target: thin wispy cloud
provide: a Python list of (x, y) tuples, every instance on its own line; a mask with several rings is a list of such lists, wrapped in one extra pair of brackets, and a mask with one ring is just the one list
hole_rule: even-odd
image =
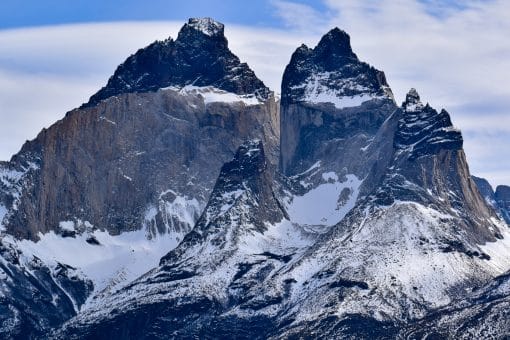
[(322, 32), (327, 23), (329, 14), (319, 12), (312, 7), (308, 5), (297, 3), (290, 1), (278, 0), (274, 0), (270, 2), (274, 7), (276, 11), (276, 15), (282, 18), (287, 27), (298, 31), (311, 32)]

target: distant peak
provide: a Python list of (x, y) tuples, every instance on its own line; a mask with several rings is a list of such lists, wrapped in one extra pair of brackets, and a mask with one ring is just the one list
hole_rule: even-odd
[(211, 36), (224, 36), (224, 25), (221, 23), (211, 18), (207, 17), (208, 18), (190, 18), (188, 21), (187, 26), (201, 32), (206, 35)]
[(407, 112), (414, 112), (422, 109), (423, 105), (420, 99), (420, 97), (416, 89), (415, 88), (411, 88), (408, 93), (407, 92), (406, 98), (402, 105), (403, 109)]
[(409, 102), (416, 103), (420, 102), (420, 97), (416, 89), (415, 88), (411, 88), (408, 92), (406, 96), (406, 102)]

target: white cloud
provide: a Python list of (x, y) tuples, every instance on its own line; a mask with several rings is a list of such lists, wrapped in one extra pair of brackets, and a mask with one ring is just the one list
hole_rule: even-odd
[[(348, 32), (354, 49), (360, 58), (385, 72), (399, 103), (410, 87), (416, 87), (424, 100), (437, 108), (445, 107), (452, 115), (453, 122), (463, 130), (467, 155), (473, 173), (486, 176), (493, 184), (510, 183), (510, 170), (501, 159), (510, 159), (509, 136), (510, 124), (506, 108), (510, 106), (510, 87), (506, 86), (506, 81), (510, 76), (510, 9), (508, 3), (501, 1), (482, 2), (473, 0), (462, 6), (462, 10), (450, 8), (439, 16), (431, 15), (432, 4), (409, 0), (356, 1), (352, 0), (329, 0), (324, 2), (328, 9), (326, 13), (321, 13), (308, 6), (287, 1), (274, 1), (275, 11), (287, 23), (288, 29), (266, 29), (226, 24), (226, 33), (231, 49), (252, 67), (260, 78), (274, 90), (279, 92), (282, 73), (293, 51), (303, 42), (313, 48), (324, 33), (336, 25)], [(182, 22), (123, 22), (119, 23), (83, 24), (0, 31), (0, 159), (6, 159), (20, 148), (23, 141), (34, 137), (41, 128), (49, 125), (64, 115), (66, 111), (78, 106), (105, 83), (116, 67), (131, 53), (155, 40), (177, 35)]]
[(156, 39), (165, 39), (170, 33), (175, 34), (180, 25), (176, 23), (150, 23), (136, 24), (124, 23), (122, 24), (107, 24), (69, 25), (0, 31), (0, 159), (5, 160), (18, 151), (25, 140), (34, 138), (43, 127), (47, 127), (64, 116), (65, 112), (79, 106), (104, 84), (117, 65), (132, 53)]
[(275, 7), (278, 16), (282, 18), (287, 27), (297, 30), (307, 32), (322, 32), (321, 28), (326, 20), (324, 20), (327, 15), (326, 13), (320, 13), (311, 7), (307, 5), (296, 3), (290, 1), (274, 0), (270, 2)]

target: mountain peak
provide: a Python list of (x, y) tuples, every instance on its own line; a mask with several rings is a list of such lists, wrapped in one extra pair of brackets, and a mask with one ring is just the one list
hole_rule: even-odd
[(206, 35), (211, 36), (224, 36), (224, 25), (221, 23), (211, 18), (207, 17), (205, 18), (190, 18), (187, 24), (183, 27), (189, 27), (201, 32)]
[(404, 149), (408, 149), (411, 153), (410, 158), (415, 158), (423, 156), (436, 154), (441, 150), (458, 150), (462, 149), (463, 141), (461, 132), (453, 126), (449, 113), (444, 109), (439, 112), (428, 105), (423, 105), (416, 90), (413, 87), (406, 96), (406, 100), (402, 103), (402, 108), (405, 113), (399, 121), (398, 128), (396, 133), (394, 142), (397, 147)]
[(149, 92), (168, 87), (174, 87), (181, 88), (187, 85), (191, 85), (200, 87), (211, 86), (227, 92), (242, 95), (255, 95), (259, 98), (264, 100), (269, 97), (270, 91), (249, 67), (246, 63), (242, 63), (238, 57), (232, 53), (228, 47), (228, 42), (224, 35), (224, 25), (210, 18), (191, 18), (181, 29), (176, 40), (168, 39), (162, 42), (158, 40), (127, 58), (125, 62), (118, 67), (113, 75), (108, 81), (107, 85), (97, 92), (84, 107), (91, 106), (107, 98), (121, 94), (137, 92)]
[(407, 112), (411, 112), (420, 111), (423, 107), (423, 105), (420, 99), (420, 97), (416, 89), (415, 88), (411, 88), (408, 93), (407, 92), (406, 98), (402, 105), (403, 109)]
[(321, 54), (325, 56), (330, 55), (335, 58), (342, 57), (352, 58), (357, 59), (357, 57), (352, 50), (350, 42), (350, 37), (345, 31), (341, 30), (337, 27), (335, 27), (322, 37), (319, 43), (316, 48), (319, 52)]
[(293, 54), (290, 61), (285, 70), (282, 81), (282, 103), (291, 103), (302, 102), (312, 104), (332, 103), (336, 108), (355, 107), (372, 99), (388, 99), (393, 101), (393, 96), (385, 78), (384, 73), (359, 60), (356, 54), (352, 51), (349, 35), (338, 28), (334, 28), (323, 36), (315, 48), (311, 49), (302, 44)]

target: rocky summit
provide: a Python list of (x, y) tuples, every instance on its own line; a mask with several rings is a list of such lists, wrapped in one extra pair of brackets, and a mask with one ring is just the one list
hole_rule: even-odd
[(108, 339), (228, 338), (245, 339), (344, 338), (348, 339), (505, 338), (510, 332), (508, 321), (510, 260), (510, 190), (505, 186), (492, 187), (486, 180), (471, 175), (463, 149), (463, 136), (445, 109), (437, 110), (421, 99), (416, 89), (409, 90), (402, 105), (397, 105), (384, 73), (360, 60), (351, 47), (349, 34), (335, 27), (312, 48), (302, 45), (292, 55), (283, 75), (280, 101), (228, 47), (223, 24), (209, 18), (192, 18), (182, 27), (176, 39), (159, 40), (137, 52), (120, 65), (105, 85), (84, 104), (25, 144), (9, 162), (0, 162), (0, 334), (1, 338)]

